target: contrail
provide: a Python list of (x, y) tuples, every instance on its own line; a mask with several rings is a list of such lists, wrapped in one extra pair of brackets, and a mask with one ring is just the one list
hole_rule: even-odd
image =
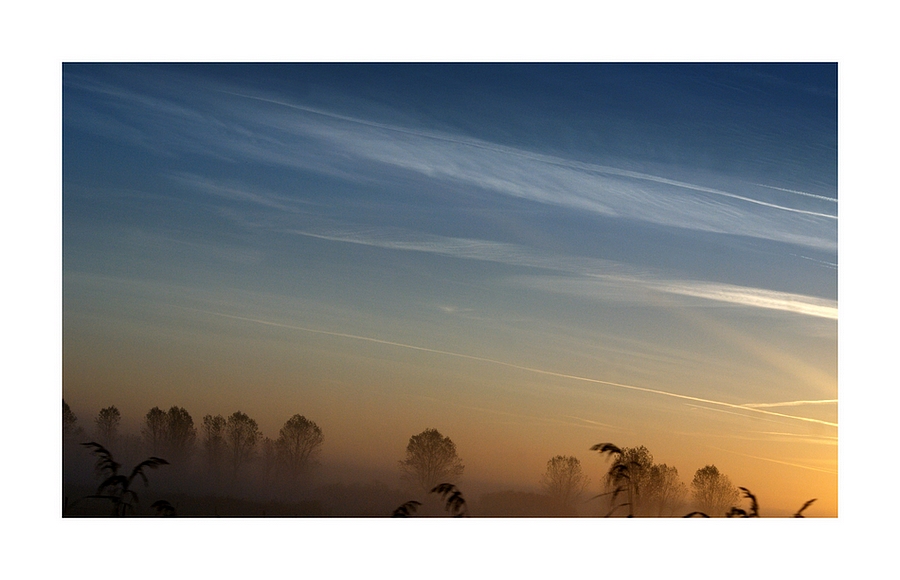
[(828, 399), (826, 400), (803, 400), (772, 403), (745, 403), (743, 406), (750, 408), (764, 408), (773, 407), (792, 406), (809, 405), (826, 404), (837, 403), (838, 399)]
[[(221, 90), (221, 93), (278, 105), (297, 110), (361, 125), (438, 141), (453, 143), (515, 156), (552, 165), (594, 173), (615, 175), (628, 178), (664, 184), (695, 191), (713, 194), (775, 209), (829, 219), (837, 220), (836, 216), (823, 213), (784, 206), (716, 189), (643, 173), (587, 163), (578, 162), (472, 139), (462, 139), (452, 136), (420, 131), (339, 114), (315, 108), (257, 96)], [(757, 184), (766, 187), (836, 202), (836, 200), (812, 194)]]
[(518, 365), (498, 360), (402, 343), (369, 337), (310, 328), (244, 317), (222, 313), (178, 306), (180, 308), (227, 318), (312, 333), (370, 342), (414, 350), (494, 364), (537, 374), (615, 387), (623, 389), (655, 394), (683, 400), (698, 402), (767, 415), (837, 427), (837, 423), (769, 411), (758, 408), (712, 400), (654, 389), (584, 377)]
[(825, 201), (831, 202), (837, 204), (839, 200), (825, 196), (813, 194), (806, 192), (761, 184), (755, 184), (755, 185), (766, 188), (786, 192), (818, 199)]
[(773, 459), (756, 456), (711, 446), (707, 446), (709, 448), (749, 458), (781, 464), (794, 467), (836, 475), (838, 471), (824, 468), (820, 468)]

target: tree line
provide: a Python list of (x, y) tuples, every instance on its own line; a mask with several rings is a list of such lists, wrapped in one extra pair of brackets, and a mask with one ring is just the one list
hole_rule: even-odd
[[(236, 411), (227, 417), (207, 414), (202, 418), (199, 431), (202, 457), (210, 473), (217, 477), (228, 475), (236, 479), (254, 459), (261, 458), (266, 478), (280, 477), (295, 482), (315, 465), (324, 441), (322, 429), (314, 422), (299, 414), (292, 415), (282, 426), (276, 439), (265, 437), (260, 430), (256, 421), (242, 411)], [(165, 457), (169, 464), (185, 464), (197, 451), (198, 430), (189, 412), (182, 407), (174, 406), (166, 411), (157, 406), (147, 411), (140, 428), (140, 444), (143, 452), (155, 457)], [(92, 434), (88, 435), (64, 399), (63, 404), (63, 443), (91, 437), (106, 449), (115, 448), (122, 437), (120, 433), (121, 413), (114, 405), (100, 410), (94, 420)]]
[[(550, 499), (559, 515), (575, 515), (585, 503), (606, 504), (606, 515), (657, 516), (683, 515), (688, 504), (695, 509), (690, 515), (735, 515), (749, 513), (734, 506), (740, 499), (739, 489), (752, 501), (751, 513), (757, 514), (756, 498), (746, 488), (737, 488), (714, 464), (696, 470), (689, 486), (682, 481), (676, 468), (656, 461), (645, 446), (620, 448), (608, 442), (590, 447), (609, 460), (608, 470), (600, 477), (601, 493), (585, 499), (584, 495), (590, 481), (578, 458), (570, 455), (556, 455), (548, 460), (539, 482), (543, 496)], [(287, 419), (275, 440), (262, 435), (255, 420), (239, 410), (227, 416), (205, 414), (199, 425), (199, 443), (207, 471), (217, 478), (228, 476), (236, 480), (252, 461), (260, 460), (264, 482), (276, 481), (297, 482), (315, 467), (325, 436), (316, 423), (297, 413)], [(400, 478), (412, 488), (428, 494), (438, 492), (447, 496), (458, 515), (466, 512), (464, 500), (456, 486), (466, 470), (454, 442), (433, 427), (409, 438), (404, 459), (399, 461)], [(164, 464), (185, 463), (197, 449), (198, 431), (189, 412), (182, 407), (172, 406), (167, 411), (155, 406), (146, 413), (140, 429), (141, 449), (155, 459), (166, 457)], [(86, 443), (105, 450), (115, 446), (120, 436), (121, 413), (114, 405), (100, 410), (93, 422), (94, 442)], [(67, 404), (63, 400), (63, 438), (67, 442), (89, 437)], [(413, 499), (396, 510), (395, 515), (413, 514), (420, 502)]]
[[(673, 516), (690, 502), (699, 513), (726, 515), (739, 499), (740, 495), (737, 487), (714, 465), (706, 465), (695, 472), (689, 488), (680, 479), (677, 468), (656, 462), (647, 447), (619, 448), (611, 444), (598, 444), (591, 449), (612, 456), (612, 462), (607, 472), (602, 478), (603, 492), (589, 499), (607, 498), (609, 503), (608, 516), (626, 509), (629, 516)], [(428, 494), (439, 489), (441, 484), (451, 485), (458, 483), (464, 471), (464, 466), (451, 439), (444, 436), (436, 429), (428, 429), (410, 438), (406, 452), (406, 458), (400, 462), (402, 478)], [(553, 500), (561, 513), (576, 513), (590, 480), (579, 459), (573, 456), (557, 455), (548, 460), (539, 485), (544, 494)]]

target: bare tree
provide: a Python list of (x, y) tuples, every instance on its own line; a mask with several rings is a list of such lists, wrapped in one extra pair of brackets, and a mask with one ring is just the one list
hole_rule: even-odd
[[(611, 515), (622, 507), (628, 507), (630, 517), (640, 513), (644, 506), (644, 498), (650, 477), (650, 470), (653, 464), (653, 457), (645, 446), (633, 448), (620, 448), (611, 443), (600, 443), (591, 447), (591, 451), (597, 451), (602, 454), (607, 453), (613, 460), (605, 478), (607, 491), (596, 498), (605, 495), (610, 495), (610, 510), (607, 515)], [(619, 495), (626, 495), (626, 502), (616, 503)]]
[[(640, 514), (643, 508), (643, 496), (649, 480), (650, 469), (653, 464), (652, 454), (643, 446), (631, 448), (619, 448), (612, 444), (596, 444), (591, 449), (603, 453), (607, 453), (614, 459), (605, 477), (607, 493), (610, 497), (610, 515), (620, 507), (629, 507), (629, 516)], [(619, 504), (615, 503), (620, 494), (624, 494), (628, 498), (626, 502)]]
[(166, 435), (167, 417), (165, 412), (158, 407), (154, 407), (146, 414), (144, 424), (141, 429), (141, 434), (144, 440), (146, 446), (151, 454), (156, 455), (161, 453), (165, 440)]
[(321, 428), (314, 422), (296, 413), (281, 428), (277, 442), (278, 449), (288, 473), (291, 478), (295, 478), (307, 470), (311, 465), (322, 446), (324, 438)]
[(108, 448), (116, 441), (118, 433), (118, 428), (121, 421), (121, 415), (116, 406), (111, 406), (106, 408), (101, 409), (95, 421), (97, 436), (101, 443)]
[(653, 456), (645, 446), (640, 446), (631, 448), (623, 448), (621, 458), (618, 460), (629, 465), (629, 484), (631, 488), (632, 500), (634, 503), (634, 514), (643, 514), (646, 510), (646, 499), (647, 491), (650, 481), (651, 469), (653, 465)]
[(64, 441), (69, 441), (84, 436), (83, 429), (77, 425), (77, 417), (71, 410), (68, 404), (63, 399), (63, 420), (62, 424), (63, 438)]
[(226, 419), (221, 415), (214, 416), (207, 414), (203, 419), (204, 445), (208, 466), (214, 475), (217, 475), (221, 466), (227, 443), (225, 439), (226, 433)]
[(543, 491), (552, 497), (564, 508), (569, 509), (582, 494), (588, 482), (588, 477), (583, 471), (579, 460), (573, 456), (566, 456), (558, 455), (547, 461), (546, 470), (541, 481), (541, 487)]
[(233, 472), (236, 478), (242, 465), (252, 458), (256, 445), (262, 436), (255, 421), (246, 414), (238, 411), (228, 417), (225, 430), (226, 440), (231, 451)]
[(653, 510), (657, 516), (673, 515), (675, 511), (683, 506), (687, 497), (687, 487), (680, 479), (677, 470), (674, 466), (670, 467), (665, 464), (653, 464), (650, 469), (646, 490), (644, 496), (646, 507)]
[(693, 499), (696, 509), (711, 515), (725, 515), (739, 499), (739, 492), (726, 475), (720, 473), (715, 465), (708, 465), (697, 470), (691, 483)]
[(166, 415), (165, 441), (166, 447), (166, 451), (172, 461), (179, 461), (183, 460), (189, 456), (196, 438), (196, 432), (191, 415), (182, 407), (173, 406), (169, 410)]
[(410, 438), (406, 451), (406, 458), (400, 462), (400, 467), (403, 472), (403, 479), (420, 488), (429, 493), (439, 483), (452, 483), (460, 477), (464, 470), (464, 466), (457, 454), (456, 446), (449, 437), (442, 436), (440, 432), (435, 429), (427, 429), (421, 433)]
[(278, 447), (276, 441), (268, 437), (264, 437), (260, 443), (262, 453), (263, 473), (263, 482), (268, 483), (273, 481), (276, 475), (276, 471), (279, 461)]

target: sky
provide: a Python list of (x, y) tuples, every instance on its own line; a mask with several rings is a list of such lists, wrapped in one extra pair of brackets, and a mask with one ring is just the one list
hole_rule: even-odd
[(648, 447), (657, 462), (675, 465), (686, 484), (697, 469), (712, 463), (773, 511), (791, 513), (813, 496), (817, 516), (837, 516), (837, 65), (540, 64), (62, 65), (62, 311), (63, 395), (84, 425), (102, 406), (117, 405), (131, 431), (150, 407), (183, 406), (195, 417), (246, 411), (270, 438), (296, 412), (314, 420), (324, 431), (323, 462), (394, 473), (410, 436), (432, 426), (453, 439), (466, 466), (464, 482), (475, 489), (534, 489), (550, 456), (576, 455), (597, 485), (607, 463), (589, 447), (601, 442)]

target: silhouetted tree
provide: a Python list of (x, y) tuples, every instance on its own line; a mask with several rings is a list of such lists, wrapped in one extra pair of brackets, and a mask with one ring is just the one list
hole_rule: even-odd
[(616, 461), (620, 464), (628, 466), (629, 477), (627, 483), (630, 488), (629, 492), (634, 506), (634, 514), (644, 514), (646, 510), (646, 498), (647, 490), (650, 480), (651, 469), (653, 465), (653, 456), (645, 446), (629, 448), (622, 448), (622, 452)]
[(189, 456), (196, 438), (196, 432), (191, 415), (182, 407), (173, 406), (169, 410), (166, 415), (165, 443), (166, 451), (172, 460), (179, 461), (183, 460)]
[(101, 409), (95, 421), (96, 429), (98, 438), (107, 448), (117, 441), (118, 429), (121, 419), (121, 415), (116, 406), (111, 406), (106, 408)]
[[(591, 446), (591, 450), (608, 454), (613, 460), (605, 478), (607, 491), (601, 495), (610, 495), (610, 512), (606, 515), (611, 515), (621, 507), (629, 507), (629, 518), (640, 512), (643, 507), (643, 494), (649, 480), (653, 458), (649, 451), (643, 446), (632, 448), (620, 448), (610, 443), (602, 443)], [(628, 500), (622, 503), (616, 503), (620, 494), (624, 494)]]
[(277, 442), (278, 450), (290, 477), (295, 478), (309, 468), (320, 450), (324, 440), (323, 432), (316, 423), (296, 413), (281, 428)]
[(256, 446), (261, 437), (256, 421), (250, 418), (247, 414), (237, 411), (228, 417), (225, 430), (226, 440), (231, 451), (233, 472), (236, 478), (242, 465), (252, 458)]
[(672, 515), (675, 511), (683, 506), (687, 497), (687, 486), (680, 480), (677, 469), (663, 464), (653, 464), (650, 469), (645, 495), (645, 501), (647, 508), (654, 510), (657, 516)]
[(263, 481), (268, 482), (273, 480), (275, 476), (276, 468), (279, 464), (278, 447), (275, 440), (265, 436), (260, 443), (262, 453), (263, 473)]
[(221, 466), (227, 444), (225, 439), (226, 431), (226, 419), (221, 415), (214, 416), (207, 414), (203, 419), (204, 446), (208, 467), (217, 476)]
[(733, 485), (728, 477), (723, 474), (713, 465), (708, 465), (697, 470), (691, 484), (693, 501), (697, 509), (710, 515), (724, 515), (739, 499), (738, 489)]
[(399, 461), (403, 479), (428, 492), (441, 482), (451, 482), (459, 478), (464, 470), (464, 466), (457, 454), (456, 446), (449, 437), (445, 437), (435, 429), (427, 429), (421, 433), (410, 438), (406, 451), (406, 459)]
[[(612, 490), (595, 496), (590, 499), (595, 499), (604, 495), (611, 495), (610, 504), (611, 508), (607, 515), (608, 516), (615, 512), (620, 507), (629, 507), (629, 515), (633, 517), (633, 505), (631, 501), (628, 482), (629, 478), (629, 466), (619, 461), (622, 454), (622, 449), (611, 443), (598, 443), (591, 447), (591, 451), (598, 451), (601, 455), (607, 454), (613, 461), (606, 475), (606, 485), (608, 489), (611, 483), (615, 485)], [(623, 493), (627, 493), (629, 496), (626, 502), (619, 504), (615, 504), (615, 500)]]
[(77, 425), (77, 417), (71, 410), (68, 404), (63, 399), (63, 420), (62, 429), (64, 441), (76, 439), (83, 436), (83, 429)]
[(141, 434), (148, 450), (153, 454), (160, 454), (166, 439), (167, 417), (166, 412), (158, 407), (153, 407), (145, 416), (145, 420), (141, 430)]
[(571, 508), (583, 492), (588, 482), (588, 477), (583, 471), (579, 460), (573, 456), (566, 456), (558, 455), (547, 461), (546, 470), (541, 480), (541, 487), (544, 492), (553, 498), (564, 508)]

